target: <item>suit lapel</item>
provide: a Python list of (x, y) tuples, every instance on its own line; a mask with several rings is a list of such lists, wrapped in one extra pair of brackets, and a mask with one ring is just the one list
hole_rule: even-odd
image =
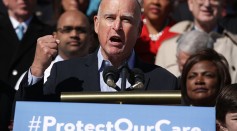
[(1, 75), (0, 73), (1, 79), (7, 79), (8, 74), (9, 74), (8, 70), (12, 67), (12, 63), (14, 60), (14, 56), (16, 56), (17, 49), (19, 45), (20, 44), (14, 29), (12, 25), (8, 16), (5, 16), (1, 15), (0, 18), (0, 49), (1, 51), (0, 55), (0, 59), (1, 59), (3, 63), (0, 65), (1, 71), (0, 69)]
[(138, 68), (142, 70), (145, 76), (145, 81), (144, 88), (141, 90), (146, 90), (148, 87), (150, 79), (148, 76), (147, 72), (148, 72), (150, 68), (148, 68), (147, 64), (143, 62), (136, 56), (135, 59), (135, 63), (134, 68)]
[(33, 17), (31, 22), (30, 23), (26, 33), (24, 35), (22, 40), (19, 45), (18, 52), (17, 50), (17, 55), (15, 56), (15, 60), (13, 61), (13, 65), (15, 61), (16, 63), (16, 60), (20, 59), (24, 53), (28, 51), (28, 50), (36, 47), (36, 43), (42, 28), (41, 24), (39, 24), (38, 20), (34, 17)]
[[(8, 16), (2, 16), (0, 20), (1, 20), (0, 29), (0, 34), (2, 39), (3, 39), (1, 44), (1, 48), (5, 50), (3, 51), (9, 51), (12, 53), (5, 53), (10, 55), (9, 56), (5, 56), (3, 57), (14, 58), (11, 56), (15, 56), (14, 55), (17, 51), (18, 46), (20, 43), (20, 41), (18, 39), (14, 29), (12, 25)], [(11, 61), (10, 59), (9, 61)]]
[(98, 91), (102, 90), (100, 88), (100, 78), (98, 70), (98, 63), (97, 52), (93, 52), (95, 53), (91, 54), (91, 57), (86, 61), (85, 66), (87, 70), (87, 72), (89, 73), (85, 74), (85, 77), (89, 80), (87, 84), (88, 85), (86, 89), (88, 91)]
[[(6, 43), (17, 45), (15, 44), (19, 44), (19, 41), (16, 34), (14, 29), (8, 16), (1, 16), (1, 17), (0, 19), (2, 24), (0, 24), (0, 30), (3, 34), (0, 35), (4, 35), (0, 37), (5, 37), (6, 40), (8, 40)], [(7, 46), (9, 46), (8, 44)]]

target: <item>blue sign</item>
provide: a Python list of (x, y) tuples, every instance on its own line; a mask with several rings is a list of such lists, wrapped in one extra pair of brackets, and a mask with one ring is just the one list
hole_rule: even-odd
[(215, 108), (209, 107), (200, 107), (178, 106), (169, 106), (147, 105), (137, 105), (115, 104), (102, 104), (80, 103), (67, 103), (59, 102), (61, 103), (51, 102), (16, 102), (16, 108), (14, 122), (14, 131), (215, 131)]

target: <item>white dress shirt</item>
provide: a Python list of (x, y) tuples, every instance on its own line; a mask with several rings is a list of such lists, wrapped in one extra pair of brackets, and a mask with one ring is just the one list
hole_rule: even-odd
[[(65, 60), (60, 56), (58, 54), (55, 59), (52, 61), (50, 65), (44, 72), (44, 83), (46, 82), (48, 77), (50, 74), (51, 69), (54, 63)], [(37, 77), (32, 75), (30, 70), (29, 68), (28, 75), (28, 84), (31, 85), (35, 84), (36, 83), (42, 79), (43, 77), (43, 76), (41, 77)], [(15, 86), (15, 90), (18, 90), (19, 88), (19, 86), (26, 72), (25, 73), (24, 72), (18, 80)]]
[(17, 28), (19, 24), (23, 25), (24, 27), (24, 31), (23, 32), (25, 33), (27, 31), (29, 24), (32, 19), (32, 17), (31, 17), (25, 21), (20, 23), (20, 22), (15, 19), (16, 18), (9, 16), (11, 17), (9, 17), (14, 29), (17, 35), (18, 30), (19, 32), (18, 28)]

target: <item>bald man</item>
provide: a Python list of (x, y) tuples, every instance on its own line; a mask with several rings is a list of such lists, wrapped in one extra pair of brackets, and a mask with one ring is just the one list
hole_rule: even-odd
[[(50, 75), (50, 71), (52, 66), (55, 62), (66, 60), (73, 58), (85, 56), (85, 55), (89, 54), (91, 48), (94, 48), (93, 41), (94, 43), (92, 33), (88, 19), (82, 12), (78, 11), (67, 11), (61, 15), (58, 21), (57, 26), (56, 32), (53, 33), (53, 35), (48, 35), (41, 37), (37, 40), (37, 45), (34, 60), (28, 72), (28, 78), (30, 82), (37, 83), (37, 82), (42, 80), (44, 84), (47, 80), (48, 76)], [(22, 75), (22, 77), (18, 81), (15, 87), (16, 90), (18, 90), (20, 82), (21, 82), (24, 75)]]
[[(30, 69), (32, 73), (33, 74), (38, 77), (43, 76), (45, 69), (49, 67), (49, 65), (57, 61), (66, 60), (72, 58), (84, 56), (88, 54), (89, 54), (89, 50), (91, 46), (92, 39), (89, 21), (88, 20), (86, 16), (81, 12), (77, 11), (68, 11), (64, 13), (63, 13), (59, 19), (58, 22), (56, 31), (53, 35), (49, 35), (42, 37), (37, 40), (37, 44), (35, 57), (32, 65)], [(53, 57), (55, 57), (56, 56), (55, 60)]]

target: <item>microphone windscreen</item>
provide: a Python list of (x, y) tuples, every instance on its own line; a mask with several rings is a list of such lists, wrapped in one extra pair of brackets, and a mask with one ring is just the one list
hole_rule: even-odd
[(143, 83), (145, 82), (145, 78), (144, 74), (142, 70), (138, 68), (133, 68), (135, 69), (132, 69), (130, 76), (130, 81), (133, 85), (134, 84), (139, 81)]
[(105, 68), (103, 72), (103, 78), (105, 83), (107, 83), (107, 79), (110, 77), (111, 79), (112, 77), (115, 83), (118, 81), (119, 77), (119, 70), (113, 66), (108, 66), (106, 67)]

